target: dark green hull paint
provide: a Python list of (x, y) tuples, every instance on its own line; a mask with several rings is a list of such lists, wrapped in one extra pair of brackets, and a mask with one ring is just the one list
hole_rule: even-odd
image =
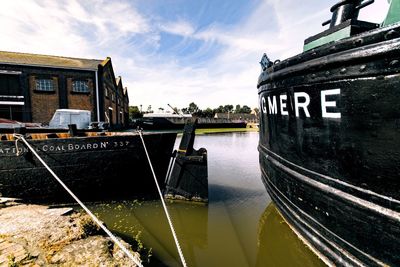
[[(260, 75), (258, 85), (261, 112), (260, 119), (260, 162), (263, 182), (278, 208), (292, 226), (323, 258), (326, 262), (341, 266), (378, 266), (384, 264), (395, 266), (400, 264), (400, 65), (400, 25), (395, 25), (368, 32), (311, 50), (270, 67)], [(342, 114), (340, 118), (323, 117), (321, 91), (340, 89), (340, 95), (327, 97), (327, 101), (334, 101), (336, 107), (324, 108), (329, 112)], [(287, 98), (286, 104), (287, 116), (271, 112), (265, 99), (284, 94)], [(296, 117), (294, 95), (299, 92), (306, 93), (310, 99), (308, 109), (310, 117), (301, 107)], [(281, 107), (277, 100), (278, 113)]]
[[(139, 135), (135, 134), (129, 134), (120, 136), (74, 137), (65, 139), (27, 140), (36, 149), (38, 153), (68, 187), (80, 198), (84, 200), (103, 200), (109, 198), (131, 197), (155, 195), (157, 192), (146, 156)], [(15, 153), (15, 141), (0, 141), (0, 195), (7, 197), (15, 197), (33, 201), (68, 201), (72, 200), (62, 187), (55, 180), (38, 160), (19, 142), (18, 147), (25, 152), (18, 157)], [(159, 182), (162, 186), (176, 137), (176, 133), (158, 133), (156, 134), (144, 134), (144, 139)]]

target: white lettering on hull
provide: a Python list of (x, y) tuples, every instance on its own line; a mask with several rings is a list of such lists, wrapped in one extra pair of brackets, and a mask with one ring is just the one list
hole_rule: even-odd
[[(74, 144), (70, 143), (58, 145), (52, 145), (46, 144), (36, 147), (36, 151), (49, 152), (74, 151), (90, 151), (102, 149), (114, 149), (116, 148), (121, 149), (129, 147), (130, 141), (125, 141), (111, 142), (113, 143), (106, 141), (102, 142), (90, 143)], [(0, 143), (0, 154), (16, 154), (16, 148), (12, 146), (3, 146), (2, 147)], [(28, 152), (28, 149), (24, 147), (23, 148), (19, 147), (18, 149), (19, 153), (24, 152), (24, 153)]]
[(340, 95), (340, 89), (331, 89), (333, 90), (329, 90), (321, 91), (321, 100), (322, 116), (326, 118), (341, 118), (341, 113), (337, 113), (329, 112), (327, 111), (327, 107), (336, 107), (336, 101), (328, 101), (326, 100), (326, 96), (331, 95)]
[(276, 96), (273, 96), (272, 100), (273, 99), (271, 103), (271, 99), (269, 96), (268, 99), (269, 110), (270, 114), (277, 114), (277, 105)]
[[(282, 93), (279, 97), (279, 110), (277, 103), (277, 96), (262, 96), (260, 101), (261, 109), (263, 115), (277, 115), (288, 116), (289, 112), (287, 109), (287, 95)], [(341, 91), (340, 89), (331, 89), (329, 90), (321, 90), (320, 94), (321, 112), (321, 117), (324, 118), (341, 119), (341, 113), (328, 111), (328, 108), (338, 108), (336, 100), (332, 100), (333, 97), (329, 101), (326, 96), (335, 96), (340, 97)], [(311, 102), (311, 98), (309, 94), (305, 92), (294, 92), (294, 112), (296, 117), (300, 117), (300, 109), (302, 110), (307, 118), (311, 117), (309, 106)]]
[[(294, 93), (295, 109), (295, 113), (296, 117), (299, 117), (299, 109), (300, 107), (303, 108), (304, 114), (305, 112), (306, 117), (310, 117), (310, 114), (308, 110), (308, 106), (310, 103), (310, 99), (309, 95), (303, 92), (296, 92)], [(305, 101), (301, 103), (299, 102), (299, 98), (304, 98), (305, 100)]]
[(280, 111), (282, 115), (287, 116), (289, 115), (288, 111), (286, 110), (287, 104), (287, 95), (280, 95)]

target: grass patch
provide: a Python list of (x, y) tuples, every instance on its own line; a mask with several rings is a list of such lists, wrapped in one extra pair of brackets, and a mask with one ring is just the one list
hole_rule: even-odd
[(196, 134), (198, 135), (205, 134), (220, 133), (224, 133), (243, 132), (258, 132), (258, 128), (213, 128), (209, 129), (196, 129)]
[(7, 260), (8, 258), (8, 262), (7, 266), (10, 267), (17, 267), (18, 265), (15, 260), (15, 256), (13, 254), (9, 254), (11, 255), (8, 255)]

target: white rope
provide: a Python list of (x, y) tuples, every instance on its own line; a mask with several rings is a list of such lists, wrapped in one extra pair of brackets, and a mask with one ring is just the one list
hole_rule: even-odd
[(61, 180), (53, 171), (43, 160), (36, 152), (21, 134), (14, 134), (14, 137), (19, 140), (19, 139), (22, 140), (31, 151), (45, 167), (52, 175), (61, 185), (75, 200), (88, 214), (95, 222), (112, 240), (115, 244), (117, 244), (122, 251), (138, 266), (143, 267), (143, 266), (139, 261), (139, 260), (135, 258), (115, 236), (104, 226), (101, 222), (74, 194)]
[(15, 140), (16, 154), (17, 156), (21, 156), (20, 155), (18, 144), (19, 139), (17, 137)]
[(143, 138), (141, 130), (137, 130), (142, 141), (145, 152), (150, 166), (157, 189), (164, 209), (170, 228), (173, 235), (178, 252), (183, 266), (187, 267), (187, 265), (182, 251), (175, 231), (166, 205), (162, 194), (152, 165), (146, 146)]
[(176, 155), (170, 160), (173, 162), (170, 162), (166, 177), (165, 178), (164, 184), (165, 183), (166, 185), (169, 181), (172, 174), (172, 171), (174, 167), (176, 159)]

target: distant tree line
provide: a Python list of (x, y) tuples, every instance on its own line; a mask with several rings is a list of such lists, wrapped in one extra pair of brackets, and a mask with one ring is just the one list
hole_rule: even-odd
[(192, 114), (193, 116), (200, 117), (206, 117), (210, 118), (214, 117), (216, 113), (237, 113), (237, 114), (241, 113), (250, 114), (252, 110), (249, 106), (246, 105), (242, 106), (238, 104), (235, 108), (233, 105), (221, 105), (218, 107), (213, 109), (208, 107), (208, 108), (202, 110), (193, 102), (192, 102), (186, 107), (181, 109), (181, 112), (185, 114)]
[[(192, 101), (188, 106), (181, 109), (174, 107), (173, 109), (176, 113), (191, 114), (196, 117), (213, 118), (216, 113), (234, 113), (238, 114), (240, 113), (249, 114), (253, 111), (249, 106), (245, 105), (242, 106), (238, 104), (234, 107), (233, 105), (221, 105), (218, 107), (213, 109), (209, 107), (203, 110), (198, 107), (199, 106)], [(150, 105), (149, 105), (147, 109), (143, 112), (136, 106), (129, 106), (129, 115), (131, 120), (134, 119), (143, 117), (143, 113), (154, 113)], [(158, 109), (160, 112), (164, 111), (163, 107)], [(258, 112), (258, 110), (256, 107), (255, 111)]]

